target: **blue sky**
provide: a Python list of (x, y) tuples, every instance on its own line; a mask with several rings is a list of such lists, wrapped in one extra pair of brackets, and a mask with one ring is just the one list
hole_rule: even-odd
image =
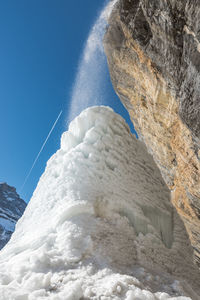
[[(61, 0), (10, 0), (0, 2), (0, 101), (1, 105), (0, 116), (0, 137), (1, 141), (0, 154), (0, 182), (5, 182), (16, 187), (18, 192), (38, 152), (61, 109), (63, 110), (63, 114), (45, 147), (20, 195), (28, 203), (49, 158), (59, 147), (61, 133), (67, 129), (66, 115), (70, 105), (70, 98), (79, 63), (86, 39), (93, 24), (104, 3), (102, 0), (79, 0), (75, 1)], [(126, 113), (114, 92), (109, 77), (107, 73), (106, 92), (104, 104), (112, 106), (115, 110), (127, 118)]]

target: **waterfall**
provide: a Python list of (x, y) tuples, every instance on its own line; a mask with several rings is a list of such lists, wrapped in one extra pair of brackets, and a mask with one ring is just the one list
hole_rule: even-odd
[(79, 63), (78, 70), (72, 90), (70, 105), (67, 119), (69, 123), (75, 116), (79, 115), (82, 110), (90, 106), (106, 104), (104, 98), (106, 91), (106, 72), (107, 68), (106, 63), (106, 59), (103, 48), (103, 44), (102, 42), (107, 23), (107, 20), (117, 0), (106, 2), (106, 3), (96, 20), (89, 34)]

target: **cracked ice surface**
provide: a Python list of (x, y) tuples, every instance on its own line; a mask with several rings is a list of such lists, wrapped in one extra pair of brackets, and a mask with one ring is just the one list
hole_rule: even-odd
[(107, 107), (92, 107), (82, 112), (69, 126), (69, 130), (62, 135), (61, 148), (51, 157), (29, 204), (23, 216), (17, 224), (16, 229), (10, 241), (0, 254), (0, 299), (4, 300), (15, 299), (21, 300), (46, 299), (62, 300), (70, 299), (124, 299), (128, 300), (177, 299), (199, 299), (199, 274), (192, 262), (192, 252), (183, 224), (170, 203), (170, 195), (152, 158), (142, 143), (133, 136), (124, 120)]

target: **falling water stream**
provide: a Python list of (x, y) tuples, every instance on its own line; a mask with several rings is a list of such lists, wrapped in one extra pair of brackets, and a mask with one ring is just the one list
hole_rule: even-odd
[(106, 1), (106, 3), (96, 20), (88, 36), (82, 55), (78, 68), (78, 72), (77, 73), (72, 91), (71, 98), (70, 106), (67, 118), (69, 122), (76, 116), (84, 109), (90, 106), (96, 105), (100, 105), (105, 104), (104, 98), (106, 91), (106, 81), (105, 77), (107, 68), (106, 63), (106, 59), (103, 48), (103, 44), (102, 42), (106, 27), (108, 18), (117, 0), (111, 1)]

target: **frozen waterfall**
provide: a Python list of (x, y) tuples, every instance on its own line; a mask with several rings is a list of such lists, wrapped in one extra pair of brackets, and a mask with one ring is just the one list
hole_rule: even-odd
[(123, 119), (109, 108), (100, 106), (89, 108), (81, 113), (69, 126), (69, 130), (62, 135), (61, 148), (51, 157), (29, 204), (23, 216), (17, 224), (16, 229), (10, 241), (0, 253), (0, 300), (12, 299), (21, 300), (52, 299), (56, 300), (89, 299), (124, 299), (129, 300), (198, 299), (199, 290), (199, 273), (192, 261), (192, 250), (183, 223), (171, 205), (169, 200), (170, 194), (153, 159), (146, 149), (144, 145), (131, 134), (127, 125)]

